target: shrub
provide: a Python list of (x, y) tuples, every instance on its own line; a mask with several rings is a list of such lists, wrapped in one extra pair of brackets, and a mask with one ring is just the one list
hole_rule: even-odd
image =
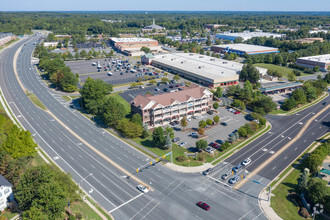
[(210, 119), (207, 119), (206, 121), (207, 125), (212, 125), (213, 123), (214, 122)]
[(204, 159), (205, 159), (203, 155), (199, 155), (197, 159), (199, 161), (204, 161)]
[(299, 214), (305, 218), (309, 218), (310, 216), (307, 209), (304, 207), (302, 207), (299, 212)]
[(186, 159), (186, 157), (181, 155), (179, 156), (175, 159), (179, 162), (184, 162)]
[(220, 122), (220, 118), (217, 114), (216, 116), (214, 116), (213, 120), (215, 123), (219, 123)]

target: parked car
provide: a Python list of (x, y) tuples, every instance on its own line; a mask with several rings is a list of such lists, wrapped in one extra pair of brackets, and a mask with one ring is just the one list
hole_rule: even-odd
[(210, 168), (206, 170), (203, 172), (203, 175), (207, 175), (211, 173), (213, 170), (213, 168)]
[(238, 111), (235, 111), (234, 114), (240, 114), (242, 112)]
[(216, 140), (215, 142), (221, 145), (224, 143), (222, 140)]
[(224, 126), (227, 126), (227, 124), (228, 123), (224, 122), (219, 123)]
[(160, 91), (160, 89), (156, 87), (155, 90), (156, 91)]
[(178, 137), (176, 137), (172, 139), (172, 142), (176, 142), (180, 141), (180, 138)]
[(190, 136), (193, 137), (198, 137), (198, 133), (194, 132), (193, 133), (192, 132)]
[(207, 149), (203, 149), (208, 153), (213, 154), (214, 153), (214, 149), (210, 147), (205, 148)]
[(214, 142), (210, 143), (210, 146), (216, 149), (219, 149), (220, 147), (221, 146), (217, 143)]
[(237, 176), (235, 176), (229, 180), (229, 183), (232, 184), (236, 183), (239, 179), (239, 177)]
[(178, 145), (181, 147), (182, 147), (188, 143), (185, 141), (186, 142), (182, 142)]
[(108, 72), (107, 75), (111, 76), (114, 75), (110, 72)]
[(175, 124), (179, 124), (181, 122), (177, 121), (174, 121)]
[(251, 159), (249, 158), (245, 159), (247, 160), (242, 161), (241, 165), (242, 164), (244, 166), (245, 166), (251, 163)]
[(323, 102), (322, 105), (326, 105), (327, 102)]
[(164, 92), (168, 92), (170, 90), (168, 88), (164, 88), (163, 90)]
[(149, 192), (148, 188), (145, 186), (141, 184), (137, 186), (138, 189), (144, 193), (145, 193)]
[(229, 174), (224, 174), (220, 177), (225, 180), (229, 177)]
[(210, 210), (210, 206), (207, 204), (202, 202), (198, 202), (197, 204), (196, 202), (196, 205), (203, 209), (207, 211)]
[(207, 111), (208, 114), (213, 115), (213, 111), (211, 110)]

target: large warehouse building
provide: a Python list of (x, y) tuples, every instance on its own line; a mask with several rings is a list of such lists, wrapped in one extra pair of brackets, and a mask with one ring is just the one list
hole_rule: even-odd
[(296, 60), (296, 64), (304, 67), (311, 68), (316, 67), (314, 66), (319, 66), (319, 69), (322, 71), (327, 71), (330, 66), (330, 54), (325, 54), (327, 55), (322, 55), (306, 57), (299, 58)]
[(264, 32), (252, 32), (246, 31), (244, 32), (237, 33), (225, 32), (220, 34), (216, 34), (216, 38), (233, 41), (238, 38), (242, 38), (244, 42), (245, 41), (252, 38), (253, 37), (271, 37), (278, 38), (285, 37), (285, 34), (281, 34)]
[(258, 54), (275, 53), (279, 53), (278, 48), (262, 46), (246, 44), (227, 44), (223, 45), (215, 45), (211, 47), (211, 51), (212, 50), (216, 52), (228, 52), (235, 53), (239, 55), (246, 55), (244, 54), (253, 55)]
[(158, 41), (153, 39), (147, 38), (110, 38), (110, 44), (120, 51), (126, 55), (131, 56), (138, 56), (143, 55), (143, 53), (140, 49), (143, 47), (147, 47), (150, 48), (151, 52), (152, 52), (156, 53), (161, 51), (161, 46), (158, 45)]
[[(243, 64), (236, 62), (225, 60), (203, 55), (191, 53), (172, 53), (168, 54), (161, 54), (153, 56), (146, 56), (142, 57), (142, 63), (150, 64), (157, 67), (191, 80), (205, 86), (212, 87), (235, 85), (238, 84), (239, 76), (239, 72), (241, 71)], [(258, 68), (261, 73), (264, 74), (266, 73), (266, 69)]]

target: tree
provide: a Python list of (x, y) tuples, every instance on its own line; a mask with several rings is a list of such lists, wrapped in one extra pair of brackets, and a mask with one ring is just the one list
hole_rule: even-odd
[(219, 98), (223, 96), (222, 89), (221, 87), (217, 87), (217, 88), (214, 94), (215, 97)]
[(180, 122), (180, 124), (183, 128), (184, 129), (188, 126), (188, 122), (186, 117), (183, 117)]
[(288, 111), (296, 107), (296, 103), (295, 99), (291, 97), (292, 98), (289, 98), (285, 99), (285, 100), (282, 107), (284, 110)]
[(319, 72), (319, 66), (315, 66), (314, 68), (313, 66), (313, 72)]
[(316, 99), (317, 99), (317, 89), (315, 87), (311, 86), (310, 86), (306, 88), (305, 91), (306, 97), (308, 102), (310, 102)]
[(206, 149), (208, 144), (206, 140), (202, 139), (197, 141), (196, 142), (196, 147), (198, 150), (202, 150)]
[(314, 204), (319, 203), (324, 204), (326, 202), (324, 198), (325, 198), (326, 195), (329, 195), (327, 186), (320, 182), (317, 182), (313, 184), (308, 188), (308, 197), (311, 201)]
[(260, 79), (260, 73), (258, 69), (252, 64), (250, 63), (246, 63), (248, 64), (244, 64), (240, 73), (239, 78), (240, 80), (245, 82), (245, 81), (249, 80), (250, 82), (254, 84), (258, 82)]
[(230, 145), (229, 141), (226, 141), (221, 145), (220, 150), (222, 150), (223, 151), (229, 148), (230, 146)]
[(74, 56), (75, 59), (79, 59), (80, 57), (79, 53), (77, 51)]
[(180, 77), (177, 73), (173, 78), (173, 80), (180, 80)]
[(175, 136), (175, 134), (173, 128), (170, 127), (166, 127), (165, 130), (165, 134), (168, 135), (172, 140)]
[(304, 104), (307, 102), (307, 98), (306, 95), (302, 89), (296, 89), (296, 90), (292, 92), (292, 97), (295, 101), (297, 106), (298, 105), (300, 104)]
[(207, 126), (208, 125), (212, 125), (213, 123), (213, 121), (212, 120), (208, 118), (206, 121)]
[(149, 54), (151, 50), (150, 49), (150, 48), (143, 46), (143, 48), (142, 46), (140, 50), (146, 53), (147, 54), (148, 52)]
[(148, 82), (152, 85), (153, 85), (157, 83), (155, 79), (153, 79)]
[(242, 126), (242, 127), (239, 128), (238, 131), (240, 137), (246, 137), (248, 133), (247, 132), (246, 128)]
[(58, 41), (57, 48), (62, 48), (62, 44), (63, 43), (59, 42)]
[(197, 130), (198, 134), (200, 135), (204, 135), (205, 131), (204, 127), (199, 127)]
[(204, 120), (201, 120), (199, 123), (199, 127), (201, 128), (205, 128), (207, 124)]
[(259, 128), (259, 124), (257, 122), (253, 121), (249, 124), (251, 124), (251, 128), (253, 131), (257, 131)]
[(80, 57), (82, 58), (84, 58), (88, 55), (87, 54), (86, 50), (81, 50), (80, 53)]
[(214, 102), (213, 105), (213, 107), (216, 111), (219, 107), (219, 103), (218, 102)]
[(220, 121), (220, 117), (217, 115), (213, 117), (213, 121), (216, 123), (219, 123)]
[(161, 147), (164, 146), (165, 142), (165, 138), (164, 131), (162, 127), (158, 127), (153, 131), (152, 138), (154, 143), (157, 147)]
[(292, 81), (296, 81), (296, 77), (294, 73), (293, 72), (289, 72), (287, 75), (288, 80), (292, 82)]
[(163, 78), (161, 78), (161, 82), (164, 83), (170, 82), (169, 81), (169, 79), (165, 77)]
[(142, 126), (142, 116), (140, 114), (136, 113), (132, 116), (131, 122), (132, 121), (134, 123)]
[(311, 153), (305, 160), (305, 165), (312, 173), (316, 173), (318, 170), (318, 166), (320, 166), (321, 165), (323, 160), (322, 156), (318, 155), (320, 154)]
[(301, 191), (305, 191), (307, 187), (308, 177), (308, 172), (305, 168), (303, 172), (300, 176), (298, 180), (298, 189)]
[(274, 62), (274, 64), (279, 65), (281, 65), (283, 62), (283, 58), (281, 54), (276, 54)]
[(172, 142), (170, 137), (168, 136), (170, 135), (166, 135), (165, 142), (165, 149), (170, 149), (172, 146)]
[(124, 119), (127, 113), (124, 109), (125, 109), (125, 106), (113, 96), (110, 96), (100, 101), (104, 103), (98, 107), (98, 114), (103, 122), (108, 126), (111, 127), (116, 127), (118, 124), (120, 120)]

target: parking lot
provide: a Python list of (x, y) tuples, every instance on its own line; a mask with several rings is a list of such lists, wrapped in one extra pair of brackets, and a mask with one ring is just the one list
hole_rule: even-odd
[[(167, 93), (163, 90), (166, 88), (167, 88), (170, 90), (175, 90), (179, 88), (183, 88), (183, 86), (181, 86), (181, 83), (176, 83), (172, 84), (160, 84), (159, 86), (155, 85), (156, 86), (150, 86), (142, 88), (137, 88), (126, 90), (125, 92), (121, 93), (119, 93), (120, 96), (130, 103), (137, 95), (144, 95), (148, 92), (152, 93), (154, 95), (162, 94), (163, 93)], [(156, 88), (160, 89), (158, 90), (160, 91), (156, 91)], [(172, 86), (174, 88), (169, 88)], [(178, 87), (175, 86), (180, 86)]]
[[(205, 135), (208, 135), (208, 137), (203, 139), (209, 143), (214, 142), (217, 140), (221, 140), (224, 142), (229, 139), (229, 134), (230, 134), (237, 129), (242, 126), (250, 122), (244, 118), (244, 114), (240, 113), (241, 114), (234, 114), (223, 107), (218, 109), (219, 113), (217, 114), (214, 113), (213, 115), (205, 114), (201, 116), (196, 119), (192, 119), (188, 122), (188, 126), (184, 129), (191, 128), (198, 128), (198, 124), (200, 120), (207, 120), (208, 118), (213, 119), (214, 116), (217, 115), (220, 117), (220, 122), (226, 122), (228, 126), (224, 126), (220, 124), (205, 131)], [(195, 142), (199, 139), (189, 136), (193, 132), (198, 132), (189, 130), (185, 132), (180, 131), (181, 127), (180, 124), (174, 128), (175, 132), (175, 136), (181, 139), (175, 143), (179, 144), (182, 142), (188, 142), (183, 146), (187, 149), (192, 150), (195, 148)]]
[(98, 71), (97, 65), (94, 66), (91, 64), (99, 62), (102, 68), (100, 71), (104, 71), (104, 67), (106, 67), (108, 70), (107, 65), (110, 63), (108, 62), (112, 62), (111, 59), (107, 58), (103, 59), (97, 59), (87, 60), (71, 61), (64, 62), (71, 70), (74, 74), (79, 73), (77, 74), (92, 73), (97, 73)]

